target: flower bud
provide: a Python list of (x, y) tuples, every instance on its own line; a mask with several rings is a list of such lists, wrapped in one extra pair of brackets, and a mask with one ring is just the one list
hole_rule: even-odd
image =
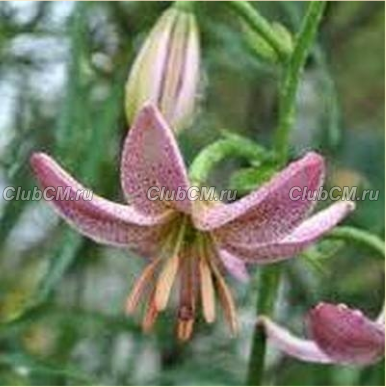
[[(252, 51), (254, 53), (262, 59), (268, 62), (277, 63), (281, 60), (278, 54), (274, 49), (265, 39), (254, 31), (249, 26), (245, 25), (244, 28), (245, 33), (244, 34), (245, 39), (248, 46)], [(271, 25), (272, 30), (281, 41), (284, 50), (289, 58), (293, 50), (294, 46), (293, 38), (291, 34), (282, 24), (274, 22)]]
[(159, 108), (170, 125), (177, 131), (187, 126), (192, 119), (199, 80), (200, 52), (198, 30), (194, 14), (186, 10), (172, 7), (162, 15), (148, 36), (135, 60), (126, 85), (126, 112), (129, 124), (145, 102), (152, 102)]

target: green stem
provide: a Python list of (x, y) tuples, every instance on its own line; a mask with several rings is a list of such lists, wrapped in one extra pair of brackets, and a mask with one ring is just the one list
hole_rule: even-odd
[(218, 163), (225, 158), (230, 157), (241, 157), (250, 160), (253, 165), (253, 161), (261, 160), (264, 156), (266, 152), (264, 149), (252, 141), (237, 135), (228, 135), (227, 138), (219, 140), (211, 144), (202, 150), (194, 160), (190, 167), (189, 173), (191, 182), (196, 185), (201, 185), (208, 181), (209, 174)]
[(185, 0), (177, 0), (176, 2), (175, 0), (173, 6), (183, 11), (191, 12), (195, 4), (195, 1)]
[(278, 126), (275, 137), (275, 148), (282, 165), (286, 163), (288, 156), (288, 146), (289, 134), (294, 122), (295, 117), (296, 95), (301, 75), (308, 55), (314, 41), (315, 36), (326, 5), (326, 1), (310, 1), (307, 11), (295, 43), (295, 48), (283, 74), (283, 78), (279, 103), (279, 119)]
[[(280, 280), (280, 267), (276, 265), (272, 265), (263, 268), (260, 272), (258, 290), (257, 311), (259, 315), (272, 315), (274, 307)], [(251, 354), (248, 368), (247, 385), (253, 386), (262, 385), (263, 383), (263, 378), (265, 362), (266, 344), (266, 337), (263, 328), (259, 325), (255, 325)]]
[(355, 242), (366, 246), (372, 249), (377, 252), (381, 256), (385, 259), (385, 241), (370, 232), (352, 227), (346, 226), (337, 227), (330, 232), (326, 237), (336, 239)]
[(230, 1), (224, 2), (229, 6), (240, 16), (248, 23), (250, 27), (266, 41), (276, 52), (281, 59), (284, 60), (288, 57), (288, 49), (287, 45), (283, 43), (283, 41), (280, 37), (275, 31), (267, 20), (247, 1), (237, 1)]
[[(294, 121), (295, 116), (296, 94), (301, 74), (305, 64), (307, 56), (314, 40), (325, 6), (325, 1), (310, 2), (299, 33), (297, 37), (294, 50), (285, 68), (281, 89), (281, 93), (279, 103), (279, 121), (275, 139), (275, 150), (279, 160), (279, 164), (283, 165), (287, 162), (289, 133)], [(262, 269), (260, 281), (259, 297), (257, 307), (257, 313), (261, 315), (273, 316), (274, 303), (278, 290), (280, 275), (278, 267), (267, 267)], [(247, 383), (249, 385), (262, 385), (266, 350), (266, 338), (264, 333), (261, 328), (257, 326), (254, 333), (251, 353), (249, 364)]]

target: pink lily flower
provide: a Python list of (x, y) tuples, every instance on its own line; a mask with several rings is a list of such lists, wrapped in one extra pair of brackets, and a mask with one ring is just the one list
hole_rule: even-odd
[[(311, 217), (307, 217), (314, 205), (314, 201), (306, 200), (292, 201), (288, 192), (295, 186), (317, 190), (322, 183), (324, 167), (323, 158), (315, 153), (309, 153), (299, 160), (293, 163), (258, 190), (234, 203), (204, 202), (190, 200), (187, 196), (184, 200), (150, 200), (147, 195), (151, 187), (165, 188), (169, 191), (189, 190), (190, 184), (185, 166), (172, 130), (154, 105), (146, 105), (137, 116), (124, 144), (121, 162), (121, 185), (130, 204), (126, 205), (115, 203), (94, 195), (92, 200), (63, 200), (56, 198), (50, 201), (57, 213), (81, 233), (100, 243), (128, 247), (149, 259), (148, 265), (137, 281), (127, 302), (127, 312), (132, 313), (147, 293), (148, 305), (143, 322), (144, 329), (149, 330), (153, 325), (159, 312), (166, 308), (173, 285), (179, 277), (178, 336), (181, 340), (187, 340), (191, 336), (196, 314), (197, 299), (200, 293), (204, 319), (211, 324), (216, 316), (215, 296), (217, 292), (232, 333), (237, 331), (237, 317), (233, 298), (223, 276), (226, 270), (243, 281), (248, 278), (246, 263), (266, 264), (292, 257), (330, 230), (353, 209), (353, 203), (339, 202)], [(32, 167), (42, 188), (51, 187), (54, 191), (61, 187), (71, 187), (71, 197), (75, 197), (76, 191), (84, 188), (47, 155), (36, 152), (31, 159)]]
[(309, 312), (308, 322), (311, 340), (301, 339), (295, 336), (266, 317), (261, 317), (258, 323), (263, 325), (270, 341), (281, 350), (291, 356), (307, 362), (348, 364), (364, 365), (374, 363), (384, 355), (385, 347), (385, 336), (384, 317), (380, 316), (375, 322), (364, 316), (360, 310), (351, 309), (344, 305), (337, 305), (325, 303), (321, 303)]

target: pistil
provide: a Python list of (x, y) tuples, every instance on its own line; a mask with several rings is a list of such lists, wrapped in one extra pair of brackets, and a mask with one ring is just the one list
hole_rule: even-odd
[(194, 256), (194, 249), (189, 246), (186, 246), (181, 255), (180, 276), (180, 296), (178, 312), (177, 335), (179, 340), (183, 341), (187, 341), (192, 335), (195, 318), (197, 287), (198, 273), (197, 262)]

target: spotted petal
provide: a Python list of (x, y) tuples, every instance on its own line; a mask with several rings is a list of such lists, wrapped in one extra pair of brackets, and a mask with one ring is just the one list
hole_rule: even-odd
[[(80, 195), (80, 192), (85, 192), (85, 188), (60, 167), (51, 157), (42, 153), (34, 153), (31, 158), (31, 164), (42, 190), (46, 190), (47, 196), (52, 199), (48, 201), (59, 214), (63, 218), (83, 234), (99, 242), (111, 245), (130, 246), (142, 252), (148, 252), (151, 246), (155, 247), (163, 224), (168, 221), (169, 214), (165, 213), (161, 216), (151, 217), (144, 215), (131, 206), (114, 203), (92, 194), (92, 199), (88, 201), (88, 195)], [(68, 193), (68, 197), (61, 197), (59, 192)]]
[(269, 182), (256, 191), (234, 203), (225, 205), (221, 204), (195, 214), (195, 222), (198, 228), (205, 230), (216, 230), (230, 243), (234, 242), (247, 244), (254, 243), (264, 243), (278, 240), (292, 231), (305, 217), (314, 206), (315, 201), (307, 197), (298, 199), (299, 191), (305, 188), (310, 192), (316, 191), (322, 183), (324, 174), (324, 163), (321, 156), (311, 152), (298, 161), (291, 164), (283, 171), (278, 174)]
[(261, 317), (258, 323), (263, 326), (270, 342), (276, 346), (279, 349), (288, 355), (307, 362), (330, 363), (334, 361), (318, 347), (314, 341), (299, 338), (295, 336), (287, 330), (265, 317)]
[(232, 253), (239, 258), (247, 262), (263, 264), (286, 259), (291, 257), (297, 254), (318, 240), (322, 236), (329, 231), (355, 208), (354, 203), (350, 202), (339, 202), (314, 215), (303, 222), (291, 233), (279, 241), (272, 243), (258, 243), (250, 245), (231, 243), (220, 234), (218, 237), (218, 243), (225, 249)]
[(342, 305), (336, 305), (321, 303), (310, 312), (309, 320), (311, 334), (315, 341), (322, 350), (337, 362), (344, 363), (368, 364), (374, 362), (384, 355), (385, 349), (385, 336), (384, 326), (370, 320), (359, 311), (348, 308)]
[(130, 130), (124, 145), (121, 163), (121, 181), (123, 189), (129, 200), (136, 209), (149, 215), (156, 215), (162, 213), (166, 210), (172, 208), (188, 213), (190, 212), (191, 204), (187, 197), (183, 200), (164, 201), (158, 200), (150, 200), (148, 194), (152, 198), (164, 187), (166, 191), (175, 192), (186, 192), (189, 187), (186, 168), (173, 133), (157, 108), (151, 104), (147, 104), (142, 108)]
[(226, 250), (220, 248), (217, 249), (218, 255), (223, 264), (230, 274), (240, 281), (245, 282), (249, 280), (249, 274), (246, 267), (244, 262), (230, 253)]

